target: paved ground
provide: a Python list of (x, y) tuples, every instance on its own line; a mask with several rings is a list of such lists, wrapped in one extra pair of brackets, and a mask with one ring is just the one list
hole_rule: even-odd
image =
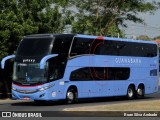
[[(38, 105), (36, 104), (32, 101), (14, 100), (8, 99), (0, 100), (0, 114), (4, 111), (22, 112), (28, 111), (31, 112), (41, 112), (45, 114), (44, 112), (48, 111), (47, 114), (51, 116), (59, 117), (76, 116), (93, 116), (97, 115), (97, 113), (97, 111), (99, 116), (100, 115), (107, 115), (107, 114), (102, 112), (98, 112), (97, 110), (96, 114), (95, 112), (87, 113), (89, 112), (83, 112), (79, 113), (75, 112), (72, 111), (68, 113), (69, 112), (61, 112), (65, 109), (69, 108), (73, 108), (91, 106), (102, 105), (106, 105), (126, 103), (131, 103), (139, 101), (150, 101), (160, 99), (160, 90), (158, 93), (150, 95), (147, 95), (144, 99), (126, 100), (125, 97), (107, 98), (92, 99), (88, 99), (79, 101), (79, 103), (75, 104), (64, 104), (64, 103), (60, 101), (61, 102), (51, 102)], [(110, 114), (116, 114), (112, 116), (114, 116), (118, 114), (112, 113)], [(121, 115), (124, 113), (120, 113), (117, 115)], [(132, 111), (132, 108), (131, 109)]]
[(110, 98), (105, 98), (93, 99), (81, 100), (79, 103), (75, 104), (65, 104), (62, 102), (51, 102), (44, 104), (38, 105), (36, 104), (32, 101), (15, 100), (8, 99), (4, 100), (0, 100), (0, 106), (1, 110), (10, 111), (10, 110), (15, 111), (20, 111), (18, 110), (25, 111), (56, 111), (62, 111), (63, 109), (73, 107), (88, 106), (108, 104), (123, 103), (129, 102), (146, 101), (150, 101), (158, 99), (160, 99), (160, 92), (159, 92), (156, 94), (148, 95), (143, 99), (130, 100), (126, 100), (124, 97)]

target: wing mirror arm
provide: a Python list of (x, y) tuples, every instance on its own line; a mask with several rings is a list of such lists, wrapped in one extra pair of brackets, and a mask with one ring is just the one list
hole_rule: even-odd
[(1, 68), (4, 69), (5, 67), (5, 63), (7, 60), (15, 58), (15, 55), (11, 55), (4, 57), (1, 62)]
[(46, 62), (48, 59), (58, 56), (58, 54), (53, 54), (45, 56), (41, 59), (40, 64), (40, 69), (44, 69)]

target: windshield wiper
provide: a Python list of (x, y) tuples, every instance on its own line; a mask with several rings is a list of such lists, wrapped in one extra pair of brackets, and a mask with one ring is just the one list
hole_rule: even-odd
[(45, 81), (27, 81), (27, 83), (38, 83), (39, 84), (47, 82)]
[(28, 83), (26, 81), (14, 80), (13, 79), (14, 82), (19, 84), (23, 84)]

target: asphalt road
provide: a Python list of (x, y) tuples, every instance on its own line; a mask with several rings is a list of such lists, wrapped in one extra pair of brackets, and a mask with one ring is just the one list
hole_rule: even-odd
[[(63, 111), (64, 109), (69, 108), (73, 108), (87, 106), (106, 105), (126, 103), (141, 101), (145, 101), (160, 100), (160, 86), (159, 88), (159, 92), (154, 94), (144, 96), (146, 97), (142, 99), (126, 100), (126, 98), (124, 97), (109, 97), (105, 98), (87, 99), (83, 99), (78, 102), (79, 103), (73, 104), (65, 104), (63, 101), (51, 102), (40, 104), (35, 104), (34, 101), (22, 101), (4, 100), (0, 100), (0, 116), (2, 116), (2, 112), (6, 111), (18, 112), (35, 112), (35, 113), (39, 112), (42, 114), (43, 118), (44, 116), (49, 117), (107, 117), (116, 117), (114, 116), (120, 117), (118, 116), (123, 117), (124, 112), (123, 111), (118, 113), (116, 111), (114, 112), (110, 112), (109, 110), (109, 113), (103, 112), (97, 112), (99, 111), (93, 112), (76, 112), (72, 111), (68, 112)], [(160, 118), (160, 114), (159, 112), (159, 116)], [(132, 111), (132, 108), (131, 109)]]
[(0, 111), (32, 111), (61, 111), (66, 108), (76, 107), (89, 106), (102, 105), (120, 103), (143, 101), (150, 101), (158, 99), (160, 99), (160, 90), (158, 93), (149, 95), (146, 95), (145, 98), (141, 99), (128, 100), (127, 101), (125, 97), (112, 97), (104, 98), (90, 99), (80, 100), (78, 103), (74, 104), (66, 104), (62, 101), (54, 102), (50, 102), (38, 105), (36, 104), (32, 101), (23, 101), (11, 102), (13, 101), (5, 102), (0, 102)]

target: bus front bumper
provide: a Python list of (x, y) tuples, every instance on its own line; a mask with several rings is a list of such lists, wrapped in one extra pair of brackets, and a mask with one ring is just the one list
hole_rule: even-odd
[(12, 90), (12, 99), (19, 100), (47, 100), (45, 101), (54, 100), (52, 101), (56, 100), (65, 99), (62, 95), (59, 94), (55, 91), (46, 90), (41, 92), (29, 93), (31, 94), (26, 93), (22, 93)]

